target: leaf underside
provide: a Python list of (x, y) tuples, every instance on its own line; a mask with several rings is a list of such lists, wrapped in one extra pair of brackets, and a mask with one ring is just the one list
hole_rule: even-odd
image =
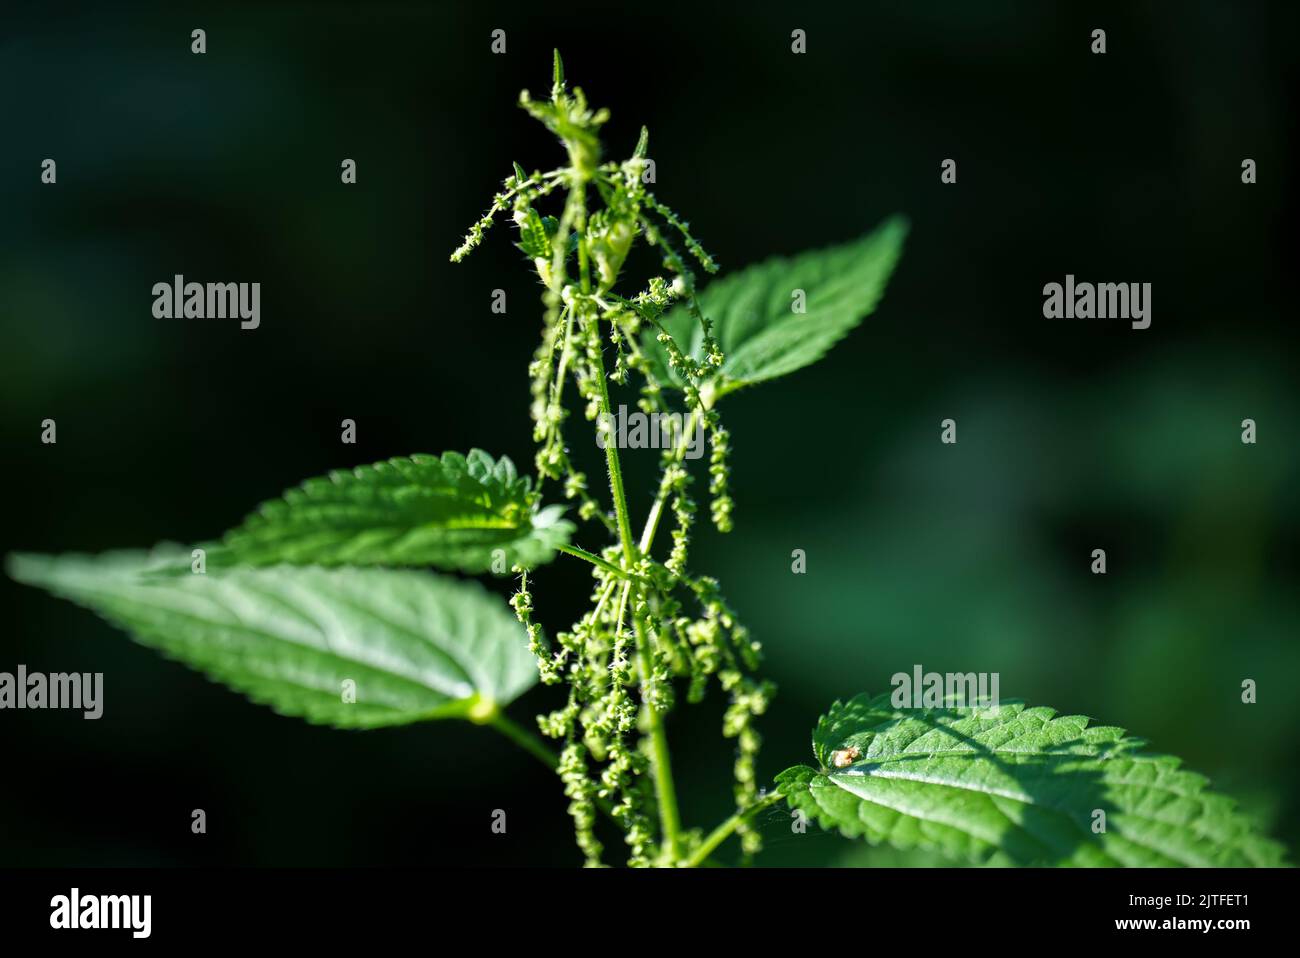
[(289, 564), (430, 566), (473, 573), (489, 571), (505, 572), (515, 565), (529, 568), (552, 560), (558, 545), (566, 543), (573, 529), (558, 506), (538, 510), (529, 477), (520, 477), (508, 457), (497, 460), (478, 449), (465, 456), (453, 452), (397, 458), (309, 480), (277, 499), (263, 504), (213, 550), (208, 559), (215, 566)]
[[(152, 551), (114, 552), (96, 556), (12, 555), (8, 573), (19, 582), (37, 586), (90, 609), (131, 634), (134, 639), (283, 714), (341, 728), (376, 728), (435, 718), (466, 716), (472, 708), (507, 704), (535, 682), (537, 671), (522, 629), (504, 603), (475, 584), (418, 571), (276, 566), (191, 574), (189, 550), (167, 545)], [(344, 701), (350, 680), (356, 701)]]
[[(998, 708), (895, 709), (886, 695), (835, 704), (814, 730), (814, 752), (821, 768), (794, 766), (776, 778), (790, 805), (847, 836), (904, 848), (932, 849), (954, 858), (994, 865), (1147, 866), (1275, 866), (1284, 864), (1282, 847), (1257, 833), (1229, 798), (1207, 791), (1204, 777), (1181, 769), (1177, 758), (1140, 753), (1144, 743), (1116, 727), (1090, 726), (1086, 716), (1058, 716), (1052, 709), (1005, 702)], [(834, 768), (833, 752), (857, 747), (861, 753), (848, 767)], [(1104, 833), (1093, 829), (1104, 812)]]
[[(819, 359), (876, 308), (899, 256), (908, 228), (905, 218), (895, 216), (864, 237), (847, 243), (790, 257), (772, 258), (711, 283), (697, 297), (702, 314), (710, 320), (725, 358), (714, 389), (717, 397), (744, 386), (795, 372)], [(699, 362), (705, 358), (703, 329), (682, 304), (666, 315), (662, 324), (681, 350)], [(643, 346), (661, 385), (680, 387), (684, 384), (668, 367), (666, 350), (657, 340), (653, 327), (645, 335)], [(794, 312), (796, 289), (803, 292), (805, 313)]]

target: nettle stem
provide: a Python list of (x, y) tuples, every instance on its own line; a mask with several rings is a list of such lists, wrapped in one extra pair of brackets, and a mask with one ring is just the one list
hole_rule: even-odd
[[(652, 752), (652, 763), (662, 836), (661, 859), (674, 864), (679, 856), (681, 826), (671, 763), (670, 750), (662, 715), (653, 703), (646, 702), (642, 705), (646, 713)], [(604, 442), (617, 526), (629, 576), (638, 561), (640, 552), (632, 537), (629, 514), (616, 441)], [(629, 579), (628, 588), (637, 594), (631, 595), (638, 662), (643, 690), (651, 679), (653, 666), (649, 635), (645, 626), (644, 613), (637, 610), (643, 595), (635, 583)], [(598, 423), (610, 421), (611, 407), (602, 349), (597, 351), (597, 378), (601, 418)]]
[(556, 546), (558, 551), (586, 561), (621, 579), (630, 580), (638, 580), (640, 577), (612, 563), (605, 559), (582, 548), (568, 544), (560, 544)]
[(747, 808), (734, 814), (720, 825), (704, 839), (687, 860), (682, 863), (684, 867), (697, 867), (703, 864), (715, 849), (740, 827), (751, 819), (760, 811), (782, 800), (782, 794), (773, 792)]
[[(662, 716), (652, 704), (645, 704), (648, 717), (657, 800), (663, 837), (663, 846), (661, 857), (668, 863), (676, 863), (679, 855), (681, 835), (681, 827), (667, 735)], [(633, 612), (637, 639), (638, 659), (644, 682), (648, 681), (652, 666), (650, 659), (649, 640), (645, 627), (644, 617)]]
[(495, 729), (536, 758), (552, 771), (557, 768), (558, 758), (554, 751), (540, 737), (511, 720), (495, 706), (480, 722)]
[[(681, 826), (671, 764), (670, 750), (662, 715), (653, 702), (643, 702), (651, 743), (653, 772), (662, 833), (661, 860), (674, 864), (679, 856)], [(604, 445), (611, 492), (626, 574), (632, 577), (641, 552), (633, 538), (617, 442), (607, 441)], [(643, 693), (652, 678), (653, 658), (643, 612), (637, 611), (644, 597), (640, 584), (629, 577), (627, 588), (632, 605), (637, 655)], [(577, 249), (581, 289), (585, 298), (591, 296), (589, 253), (586, 237), (586, 184), (576, 176), (570, 194), (575, 212), (575, 225), (580, 237)], [(610, 420), (612, 413), (602, 344), (595, 351), (595, 378), (598, 390), (600, 417), (597, 422), (597, 431)], [(600, 322), (595, 316), (589, 316), (589, 322)], [(593, 305), (584, 301), (584, 309)]]
[[(607, 440), (604, 444), (611, 491), (616, 515), (616, 523), (627, 569), (630, 573), (640, 557), (632, 535), (619, 454), (616, 442)], [(596, 370), (601, 417), (598, 421), (597, 430), (602, 422), (608, 422), (612, 416), (603, 353), (601, 349), (597, 354), (598, 366)]]

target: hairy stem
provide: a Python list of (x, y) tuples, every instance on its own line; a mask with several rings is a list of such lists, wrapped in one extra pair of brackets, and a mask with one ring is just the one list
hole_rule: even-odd
[(743, 810), (737, 812), (711, 832), (689, 858), (683, 863), (685, 867), (697, 867), (707, 860), (711, 853), (745, 822), (760, 811), (782, 800), (782, 795), (778, 792), (773, 792)]
[[(670, 752), (662, 716), (655, 708), (646, 705), (653, 759), (653, 767), (665, 858), (675, 863), (680, 845), (680, 821), (671, 765)], [(617, 446), (615, 442), (607, 441), (605, 448), (618, 529), (629, 573), (637, 561), (639, 553), (632, 535)], [(642, 683), (648, 683), (651, 676), (651, 653), (648, 636), (643, 625), (643, 617), (634, 612), (637, 651)], [(597, 380), (602, 421), (609, 421), (611, 410), (602, 349), (598, 353)], [(632, 596), (634, 608), (638, 597)]]
[[(637, 560), (638, 552), (632, 535), (619, 455), (616, 442), (611, 438), (604, 443), (612, 497), (614, 501), (617, 525), (626, 563), (630, 572)], [(602, 349), (600, 353), (600, 364), (596, 378), (598, 382), (600, 407), (603, 422), (611, 421), (611, 410)]]
[(562, 543), (557, 545), (556, 549), (561, 552), (584, 560), (620, 578), (632, 580), (637, 580), (641, 578), (611, 563), (603, 558), (580, 547)]
[[(681, 827), (666, 731), (660, 713), (651, 705), (647, 705), (651, 739), (652, 761), (655, 776), (656, 796), (664, 838), (663, 856), (666, 862), (675, 865), (679, 856)], [(633, 613), (637, 640), (638, 659), (644, 682), (648, 681), (652, 666), (650, 661), (649, 642), (643, 616)]]

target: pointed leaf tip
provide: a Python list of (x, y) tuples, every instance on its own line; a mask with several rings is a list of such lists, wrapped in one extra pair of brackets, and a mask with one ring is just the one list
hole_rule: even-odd
[(557, 97), (564, 91), (565, 81), (563, 63), (558, 49), (553, 49), (553, 97)]

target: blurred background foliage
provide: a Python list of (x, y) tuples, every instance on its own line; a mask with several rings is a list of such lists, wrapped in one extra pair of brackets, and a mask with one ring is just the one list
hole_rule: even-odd
[[(729, 398), (737, 531), (697, 534), (692, 566), (716, 575), (764, 647), (781, 693), (765, 721), (764, 777), (810, 757), (809, 729), (833, 698), (886, 689), (894, 671), (999, 671), (1002, 694), (1124, 726), (1215, 779), (1293, 848), (1300, 839), (1297, 446), (1292, 230), (1296, 71), (1294, 5), (937, 3), (813, 5), (567, 5), (283, 4), (122, 7), (8, 15), (1, 29), (0, 350), (7, 550), (87, 551), (209, 538), (301, 478), (394, 455), (478, 446), (530, 463), (526, 369), (539, 329), (537, 290), (503, 229), (460, 268), (446, 258), (511, 166), (557, 166), (559, 151), (513, 104), (520, 88), (547, 89), (551, 47), (560, 46), (571, 78), (611, 111), (610, 154), (626, 155), (647, 123), (661, 197), (685, 215), (725, 269), (857, 236), (895, 210), (912, 217), (910, 244), (880, 310), (816, 367)], [(345, 734), (282, 719), (129, 642), (83, 611), (3, 580), (8, 618), (0, 669), (104, 671), (107, 711), (97, 723), (63, 712), (1, 715), (0, 864), (577, 864), (558, 783), (490, 731), (458, 724)], [(730, 749), (718, 736), (722, 705), (713, 700), (670, 720), (687, 822), (708, 828), (728, 812)], [(1153, 282), (1153, 325), (1042, 319), (1041, 286), (1070, 272), (1082, 280)], [(263, 323), (153, 320), (150, 287), (177, 272), (199, 281), (261, 281)], [(925, 865), (933, 858), (855, 847), (834, 835), (792, 835), (785, 812), (770, 812), (766, 864)], [(538, 613), (552, 632), (581, 612), (586, 573), (565, 559), (537, 575)], [(628, 454), (633, 501), (648, 506), (655, 454)], [(535, 689), (511, 710), (519, 719), (555, 705), (556, 691)], [(598, 451), (576, 432), (575, 453), (599, 476)], [(58, 186), (38, 184), (42, 158), (58, 159)], [(939, 421), (957, 419), (959, 444), (940, 445)], [(958, 185), (940, 186), (939, 162), (958, 160)], [(1091, 549), (1107, 549), (1109, 574), (1089, 574)], [(1087, 52), (1092, 28), (1108, 30), (1108, 54)], [(1241, 679), (1259, 681), (1259, 704), (1240, 704)], [(358, 185), (339, 184), (342, 158), (358, 161)], [(339, 444), (341, 419), (357, 420), (358, 445)], [(207, 810), (209, 834), (190, 835), (191, 809)], [(39, 444), (43, 418), (58, 420), (58, 445)], [(1245, 156), (1259, 162), (1259, 184), (1239, 183)], [(193, 28), (208, 30), (208, 54), (188, 52)], [(507, 55), (489, 54), (492, 29), (507, 30)], [(1245, 417), (1259, 423), (1257, 446), (1238, 440)], [(808, 574), (790, 574), (792, 549), (807, 550)], [(808, 31), (808, 54), (790, 54), (794, 27)], [(507, 290), (508, 314), (489, 312), (494, 288)], [(495, 808), (508, 812), (506, 837), (488, 829)]]

